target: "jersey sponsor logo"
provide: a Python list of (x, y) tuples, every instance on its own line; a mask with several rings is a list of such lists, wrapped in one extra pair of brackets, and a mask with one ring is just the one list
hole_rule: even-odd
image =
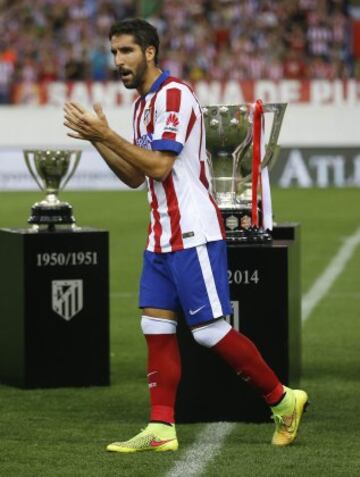
[(182, 236), (184, 239), (194, 237), (195, 235), (193, 231), (189, 232), (187, 232), (182, 234)]
[(204, 305), (194, 310), (189, 309), (191, 310), (189, 310), (189, 314), (192, 316), (196, 314), (202, 310), (206, 305)]
[(177, 127), (179, 125), (179, 121), (178, 117), (175, 113), (171, 113), (168, 117), (166, 123), (167, 126), (172, 125), (175, 127)]
[(151, 149), (152, 135), (151, 133), (146, 133), (148, 134), (145, 134), (135, 140), (137, 146), (138, 146), (144, 149)]
[(166, 121), (166, 122), (164, 130), (167, 131), (175, 132), (179, 129), (178, 128), (180, 122), (178, 116), (174, 113), (170, 113)]

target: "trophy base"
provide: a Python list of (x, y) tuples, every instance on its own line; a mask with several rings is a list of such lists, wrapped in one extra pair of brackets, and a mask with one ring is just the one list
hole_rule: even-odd
[(73, 215), (73, 210), (71, 205), (65, 202), (61, 202), (53, 205), (51, 204), (48, 205), (43, 203), (36, 203), (32, 206), (31, 215), (28, 220), (28, 223), (32, 225), (32, 229), (37, 232), (41, 228), (46, 229), (50, 231), (55, 230), (55, 226), (69, 227), (74, 229), (75, 225), (75, 219)]
[(272, 238), (271, 231), (260, 227), (251, 225), (251, 210), (247, 209), (237, 209), (221, 209), (222, 216), (223, 216), (226, 234), (226, 240), (231, 243), (247, 243), (245, 244), (254, 243), (258, 244), (261, 243), (272, 243)]
[(254, 227), (245, 228), (241, 228), (236, 231), (226, 232), (226, 240), (231, 243), (235, 243), (240, 244), (242, 243), (247, 244), (252, 243), (256, 244), (267, 243), (272, 243), (272, 236), (270, 230), (264, 230), (263, 228), (254, 226)]

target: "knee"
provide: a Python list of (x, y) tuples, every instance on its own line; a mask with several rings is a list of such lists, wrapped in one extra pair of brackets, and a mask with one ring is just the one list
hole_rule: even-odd
[(214, 346), (223, 339), (232, 328), (224, 319), (220, 319), (213, 322), (204, 326), (192, 329), (192, 333), (196, 341), (202, 346), (210, 348)]
[(177, 323), (175, 320), (171, 320), (163, 318), (157, 318), (143, 315), (141, 321), (141, 327), (144, 335), (165, 334), (175, 334), (176, 332)]

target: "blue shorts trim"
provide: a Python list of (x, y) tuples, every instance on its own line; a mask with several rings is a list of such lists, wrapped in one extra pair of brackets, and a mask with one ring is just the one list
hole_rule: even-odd
[(229, 295), (226, 241), (220, 240), (188, 249), (166, 253), (156, 253), (145, 250), (143, 261), (143, 268), (140, 285), (139, 308), (155, 308), (171, 310), (175, 312), (182, 311), (189, 326), (195, 326), (232, 313), (232, 309)]

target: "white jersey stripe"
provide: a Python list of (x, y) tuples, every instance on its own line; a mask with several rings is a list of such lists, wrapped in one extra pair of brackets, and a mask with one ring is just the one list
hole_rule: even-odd
[(223, 316), (223, 312), (220, 300), (217, 291), (216, 286), (206, 245), (201, 245), (196, 248), (198, 257), (203, 276), (213, 315), (214, 319)]
[(150, 177), (149, 183), (151, 194), (151, 206), (153, 219), (152, 222), (153, 226), (152, 227), (152, 232), (154, 236), (154, 252), (161, 252), (161, 242), (162, 228), (159, 211), (158, 201), (157, 196), (155, 193), (154, 180)]
[(141, 102), (141, 97), (139, 97), (134, 101), (133, 106), (133, 129), (134, 143), (137, 135), (135, 130), (136, 120), (139, 110), (139, 106)]

